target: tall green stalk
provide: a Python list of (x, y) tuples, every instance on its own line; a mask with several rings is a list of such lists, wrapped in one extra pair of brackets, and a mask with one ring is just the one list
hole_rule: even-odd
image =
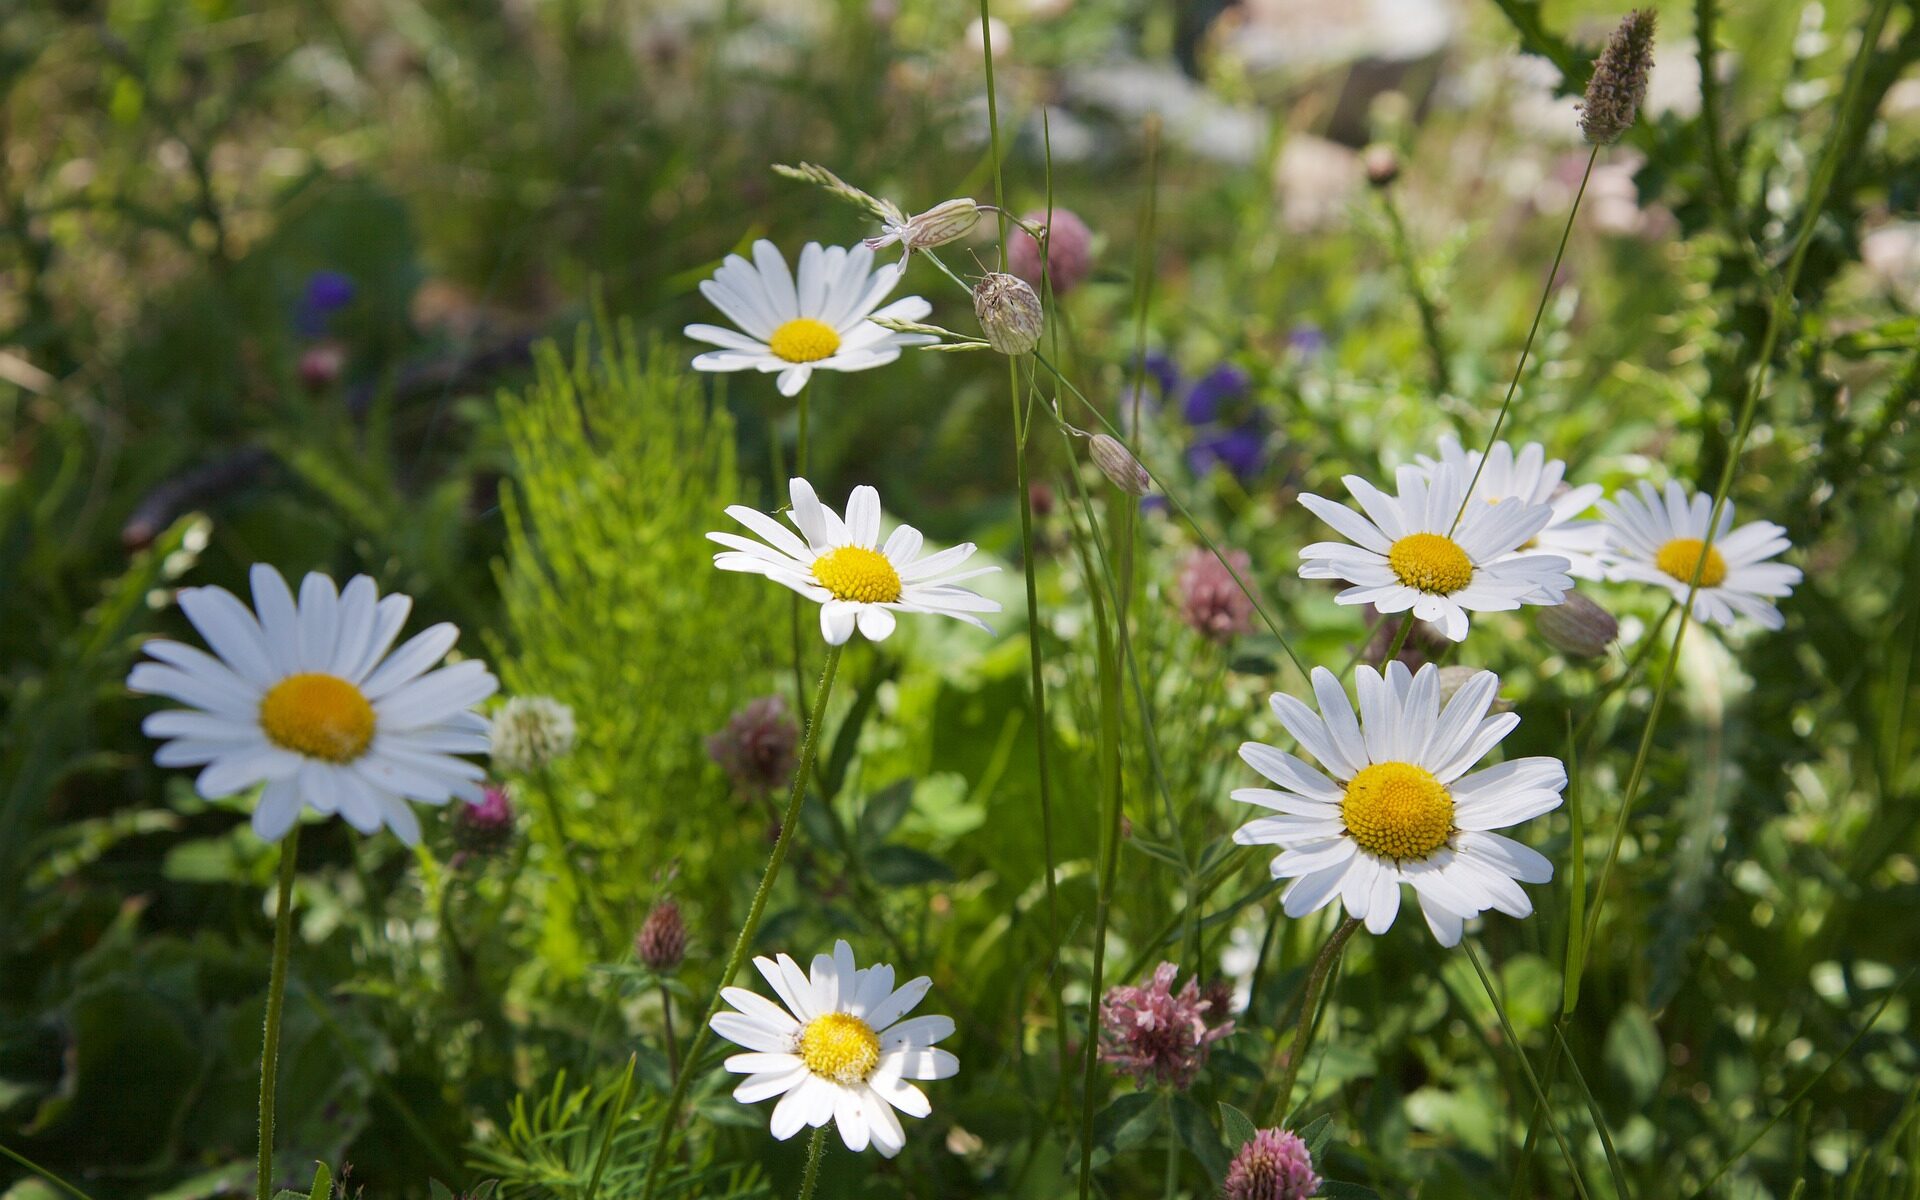
[(297, 821), (281, 841), (275, 927), (264, 1028), (259, 1100), (256, 1200), (270, 1200), (274, 1192), (272, 1162), (275, 1127), (279, 1049), (291, 939), (292, 907), (300, 828)]
[(653, 1151), (643, 1191), (644, 1200), (656, 1197), (671, 1146), (673, 1133), (701, 1057), (712, 1034), (711, 1022), (722, 1006), (722, 994), (744, 963), (798, 824), (822, 731), (825, 715), (844, 645), (830, 646), (805, 731), (785, 813), (771, 855), (728, 960), (715, 985), (709, 1005), (695, 1029), (657, 1127)]
[(808, 1153), (798, 1200), (811, 1200), (817, 1188), (820, 1167), (823, 1156), (828, 1126), (822, 1125), (814, 1130), (809, 1141)]
[(1735, 432), (1716, 488), (1707, 526), (1662, 675), (1657, 684), (1632, 765), (1582, 935), (1582, 966), (1589, 953), (1607, 897), (1607, 887), (1625, 835), (1628, 820), (1643, 780), (1654, 734), (1675, 672), (1682, 643), (1731, 487), (1771, 367), (1780, 334), (1788, 319), (1800, 276), (1837, 170), (1850, 124), (1869, 115), (1856, 111), (1867, 66), (1887, 22), (1893, 0), (1876, 0), (1862, 27), (1859, 47), (1849, 69), (1835, 123), (1811, 180), (1798, 231), (1755, 356), (1755, 368), (1738, 413)]
[(1287, 1064), (1270, 1118), (1270, 1125), (1282, 1125), (1291, 1109), (1291, 1097), (1315, 1029), (1321, 996), (1346, 944), (1363, 923), (1358, 919), (1347, 916), (1330, 936), (1313, 964), (1306, 982), (1294, 1037), (1289, 1044)]

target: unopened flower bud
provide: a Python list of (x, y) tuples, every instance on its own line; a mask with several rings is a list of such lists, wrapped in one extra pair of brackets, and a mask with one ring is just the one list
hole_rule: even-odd
[(490, 785), (484, 788), (482, 801), (475, 803), (454, 804), (451, 816), (452, 836), (457, 847), (464, 852), (483, 857), (498, 853), (512, 843), (515, 831), (515, 817), (505, 788)]
[(1563, 604), (1535, 609), (1535, 628), (1542, 638), (1558, 650), (1575, 657), (1594, 658), (1604, 655), (1619, 633), (1619, 622), (1603, 608), (1576, 591), (1567, 593)]
[(676, 901), (669, 897), (658, 901), (649, 912), (635, 938), (634, 948), (636, 955), (645, 966), (657, 973), (676, 970), (684, 959), (687, 939), (684, 921)]
[(319, 392), (329, 388), (339, 380), (345, 366), (347, 357), (345, 348), (339, 342), (327, 341), (311, 346), (302, 353), (298, 362), (297, 371), (302, 384), (310, 391)]
[(1130, 495), (1145, 496), (1151, 485), (1151, 478), (1147, 471), (1119, 440), (1106, 434), (1095, 434), (1090, 440), (1090, 457), (1112, 484)]
[(869, 249), (877, 250), (897, 242), (909, 253), (938, 247), (963, 237), (976, 226), (980, 218), (980, 208), (971, 198), (957, 198), (945, 201), (922, 213), (898, 222), (883, 222), (883, 233), (879, 236), (866, 239), (864, 243)]
[(570, 707), (549, 696), (517, 696), (506, 700), (490, 722), (491, 756), (496, 767), (510, 774), (523, 774), (544, 766), (571, 751), (576, 735), (574, 715)]
[(1037, 345), (1044, 327), (1044, 317), (1041, 304), (1031, 285), (1014, 275), (995, 272), (984, 276), (973, 290), (975, 312), (990, 345), (1002, 354), (1017, 355), (1031, 352)]
[(1599, 145), (1615, 143), (1634, 122), (1645, 98), (1652, 64), (1656, 15), (1653, 10), (1636, 10), (1625, 16), (1596, 61), (1580, 106), (1580, 124), (1588, 142)]
[(1362, 154), (1362, 163), (1370, 186), (1382, 189), (1388, 187), (1397, 179), (1400, 172), (1399, 156), (1392, 146), (1384, 143), (1376, 143), (1366, 147)]

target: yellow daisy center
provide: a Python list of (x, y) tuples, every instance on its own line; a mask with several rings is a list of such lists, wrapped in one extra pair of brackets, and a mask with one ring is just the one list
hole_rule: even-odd
[(1465, 588), (1473, 579), (1474, 567), (1466, 552), (1449, 537), (1431, 533), (1413, 533), (1393, 542), (1388, 554), (1389, 565), (1403, 584), (1426, 593), (1449, 594)]
[[(1703, 588), (1717, 587), (1727, 576), (1727, 564), (1717, 548), (1706, 546), (1700, 538), (1679, 538), (1667, 542), (1658, 552), (1654, 563), (1659, 569), (1683, 584), (1692, 582), (1696, 568), (1699, 572), (1699, 586)], [(1700, 562), (1704, 549), (1705, 563)]]
[(1427, 770), (1411, 763), (1391, 762), (1366, 766), (1348, 784), (1340, 807), (1347, 832), (1359, 846), (1377, 857), (1400, 861), (1423, 860), (1442, 847), (1453, 833), (1454, 803), (1448, 790)]
[(799, 1054), (807, 1068), (814, 1074), (844, 1085), (852, 1085), (866, 1081), (877, 1066), (880, 1055), (879, 1036), (864, 1020), (850, 1014), (835, 1012), (816, 1017), (804, 1027), (800, 1037)]
[(837, 599), (867, 603), (887, 603), (897, 601), (903, 591), (899, 574), (885, 556), (874, 550), (856, 546), (838, 548), (816, 559), (811, 568), (812, 576)]
[(375, 733), (375, 711), (358, 686), (326, 673), (302, 673), (286, 677), (269, 690), (260, 703), (259, 718), (263, 731), (274, 744), (304, 755), (337, 763), (350, 762), (363, 754)]
[(812, 363), (829, 357), (839, 349), (841, 342), (839, 334), (830, 326), (816, 319), (803, 317), (787, 321), (775, 330), (769, 341), (769, 347), (778, 358), (795, 363)]

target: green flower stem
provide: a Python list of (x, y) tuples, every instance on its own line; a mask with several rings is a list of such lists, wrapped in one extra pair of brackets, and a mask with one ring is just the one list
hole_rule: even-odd
[(275, 926), (268, 994), (264, 1022), (259, 1104), (256, 1200), (270, 1200), (274, 1192), (272, 1167), (279, 1049), (291, 939), (292, 907), (300, 827), (297, 821), (281, 841)]
[(1347, 942), (1361, 926), (1359, 919), (1347, 917), (1329, 938), (1314, 961), (1306, 982), (1294, 1036), (1288, 1046), (1287, 1063), (1269, 1121), (1269, 1125), (1282, 1126), (1291, 1108), (1291, 1096), (1312, 1039), (1322, 995)]
[(573, 858), (571, 838), (566, 826), (560, 802), (551, 772), (544, 767), (538, 770), (537, 787), (555, 836), (555, 852), (559, 858), (570, 887), (578, 898), (594, 928), (593, 944), (606, 960), (613, 956), (607, 951), (607, 925), (596, 895), (588, 890)]
[(1163, 1200), (1176, 1200), (1179, 1178), (1180, 1140), (1175, 1120), (1173, 1091), (1169, 1088), (1162, 1091), (1165, 1108), (1167, 1139), (1167, 1150), (1163, 1188)]
[(743, 965), (799, 822), (830, 696), (844, 645), (830, 646), (804, 735), (786, 809), (771, 855), (726, 965), (716, 983), (707, 1009), (692, 1033), (692, 1038), (659, 1121), (642, 1200), (652, 1200), (658, 1193), (672, 1141), (674, 1127), (685, 1104), (690, 1084), (712, 1032), (711, 1022), (722, 1006), (722, 993)]
[(1584, 1200), (1588, 1200), (1589, 1194), (1570, 1145), (1552, 1115), (1546, 1094), (1510, 1021), (1490, 977), (1470, 940), (1463, 939), (1461, 944), (1481, 983), (1539, 1107), (1568, 1167), (1575, 1191)]
[(1446, 396), (1451, 389), (1447, 352), (1441, 331), (1438, 308), (1421, 279), (1418, 267), (1399, 207), (1393, 198), (1392, 189), (1388, 187), (1379, 190), (1382, 207), (1389, 223), (1394, 253), (1405, 277), (1419, 316), (1433, 377), (1433, 385), (1436, 396)]
[(1864, 76), (1889, 16), (1892, 0), (1877, 0), (1863, 23), (1858, 49), (1850, 65), (1834, 125), (1810, 183), (1797, 234), (1754, 359), (1755, 368), (1738, 413), (1735, 432), (1715, 492), (1701, 548), (1662, 675), (1657, 686), (1625, 786), (1605, 860), (1598, 877), (1582, 936), (1582, 965), (1589, 954), (1607, 896), (1607, 888), (1643, 778), (1655, 731), (1677, 664), (1705, 567), (1769, 372), (1781, 329), (1787, 323), (1799, 279), (1836, 173), (1850, 123), (1869, 115), (1856, 112)]
[(0, 1156), (12, 1161), (24, 1169), (41, 1177), (56, 1187), (72, 1196), (77, 1200), (94, 1200), (86, 1192), (54, 1172), (36, 1163), (4, 1145), (0, 1143)]
[(1472, 478), (1463, 493), (1460, 508), (1456, 514), (1449, 535), (1458, 525), (1466, 510), (1467, 503), (1485, 467), (1488, 453), (1499, 437), (1510, 409), (1548, 303), (1552, 295), (1569, 238), (1601, 146), (1596, 144), (1592, 149), (1562, 231), (1558, 246), (1512, 377)]
[(798, 1200), (811, 1200), (815, 1193), (828, 1130), (826, 1124), (814, 1129), (809, 1141), (808, 1155)]
[(673, 1023), (671, 993), (663, 980), (659, 987), (662, 1006), (663, 1038), (668, 1059), (670, 1079), (677, 1081), (681, 1071), (677, 1040)]

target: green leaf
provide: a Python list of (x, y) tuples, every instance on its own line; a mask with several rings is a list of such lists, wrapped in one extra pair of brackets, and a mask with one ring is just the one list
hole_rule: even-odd
[(1095, 1152), (1094, 1161), (1096, 1165), (1109, 1161), (1113, 1156), (1144, 1144), (1159, 1129), (1163, 1108), (1156, 1093), (1134, 1092), (1118, 1096), (1095, 1116), (1094, 1129)]
[(1603, 1058), (1609, 1070), (1624, 1086), (1629, 1107), (1637, 1109), (1647, 1104), (1657, 1094), (1666, 1069), (1666, 1058), (1658, 1032), (1648, 1014), (1638, 1004), (1628, 1003), (1620, 1008), (1609, 1028), (1603, 1047)]
[(309, 1195), (309, 1200), (330, 1200), (332, 1189), (332, 1179), (330, 1171), (324, 1162), (317, 1162), (314, 1179)]
[(1199, 1106), (1184, 1094), (1173, 1098), (1173, 1122), (1183, 1142), (1204, 1167), (1213, 1183), (1217, 1186), (1223, 1181), (1231, 1159), (1231, 1154), (1222, 1143), (1220, 1136)]
[(1331, 1136), (1332, 1130), (1331, 1114), (1323, 1114), (1295, 1132), (1307, 1146), (1309, 1153), (1316, 1158), (1321, 1154)]
[(1257, 1131), (1256, 1125), (1244, 1112), (1222, 1101), (1218, 1106), (1220, 1112), (1223, 1142), (1229, 1153), (1237, 1153), (1243, 1144), (1252, 1138)]
[(952, 881), (957, 877), (950, 867), (940, 859), (924, 851), (901, 845), (889, 845), (881, 847), (867, 858), (869, 873), (876, 882), (884, 886), (899, 886)]
[(1162, 861), (1184, 873), (1188, 866), (1170, 845), (1141, 837), (1137, 834), (1124, 840), (1123, 845), (1147, 856)]
[(454, 1200), (454, 1195), (448, 1187), (436, 1179), (429, 1179), (430, 1200)]
[(1320, 1190), (1317, 1195), (1328, 1200), (1336, 1200), (1343, 1197), (1353, 1200), (1381, 1200), (1379, 1193), (1367, 1186), (1351, 1182), (1327, 1180), (1323, 1182)]
[(865, 846), (879, 846), (892, 834), (911, 808), (914, 794), (914, 783), (911, 779), (900, 781), (882, 790), (869, 799), (860, 815), (858, 833), (859, 841)]

